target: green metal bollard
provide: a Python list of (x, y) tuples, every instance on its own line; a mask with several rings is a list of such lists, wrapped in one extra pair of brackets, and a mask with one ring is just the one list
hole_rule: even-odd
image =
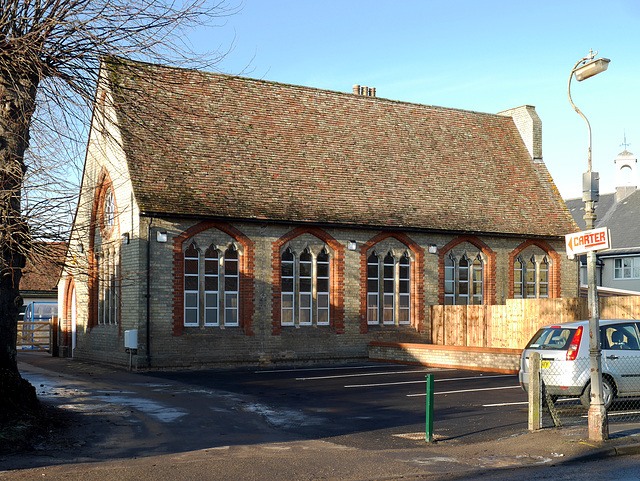
[(426, 418), (425, 435), (425, 439), (427, 443), (431, 443), (433, 440), (433, 410), (434, 388), (434, 379), (432, 374), (426, 374)]

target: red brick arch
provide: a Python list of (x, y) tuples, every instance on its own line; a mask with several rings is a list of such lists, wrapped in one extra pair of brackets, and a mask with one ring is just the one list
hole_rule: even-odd
[(547, 243), (541, 240), (527, 240), (522, 243), (512, 251), (509, 255), (509, 298), (514, 298), (514, 280), (515, 282), (514, 264), (516, 257), (527, 248), (532, 246), (536, 246), (543, 250), (550, 259), (549, 278), (549, 298), (561, 298), (561, 255)]
[(214, 228), (224, 232), (243, 246), (244, 253), (239, 260), (239, 295), (240, 299), (239, 308), (239, 325), (243, 330), (245, 335), (254, 336), (253, 326), (255, 271), (255, 260), (254, 243), (244, 234), (236, 228), (227, 223), (218, 221), (203, 221), (191, 227), (173, 239), (173, 284), (174, 288), (173, 299), (173, 336), (181, 336), (184, 328), (184, 279), (183, 275), (184, 267), (183, 244), (199, 233)]
[(404, 245), (414, 254), (415, 262), (411, 262), (411, 325), (420, 332), (424, 332), (424, 321), (425, 317), (424, 312), (425, 305), (424, 288), (424, 250), (406, 234), (397, 232), (383, 232), (368, 240), (360, 249), (361, 256), (360, 263), (360, 332), (363, 334), (367, 333), (369, 328), (367, 321), (367, 252), (377, 244), (390, 237), (396, 239)]
[(322, 229), (309, 226), (302, 226), (294, 229), (281, 237), (272, 246), (272, 283), (273, 287), (272, 310), (272, 335), (279, 335), (281, 331), (281, 281), (280, 277), (281, 267), (281, 249), (289, 241), (304, 234), (311, 234), (327, 244), (333, 251), (330, 267), (330, 325), (334, 330), (336, 334), (343, 334), (345, 330), (344, 309), (344, 247), (335, 239)]
[[(107, 233), (106, 240), (118, 239), (120, 235), (118, 208), (112, 181), (107, 170), (103, 167), (98, 177), (98, 181), (95, 188), (92, 206), (89, 228), (89, 243), (87, 255), (88, 261), (88, 291), (89, 295), (87, 331), (98, 324), (99, 281), (98, 276), (98, 263), (96, 258), (95, 245), (95, 238), (98, 227), (102, 233)], [(103, 217), (104, 201), (104, 196), (109, 189), (113, 191), (116, 214), (113, 227), (108, 233), (104, 231), (104, 221)], [(118, 316), (120, 316), (121, 309), (118, 307)]]
[(450, 250), (459, 245), (466, 242), (471, 244), (480, 250), (487, 260), (487, 264), (483, 270), (483, 284), (484, 288), (483, 299), (484, 304), (491, 305), (496, 304), (496, 254), (486, 243), (474, 236), (461, 236), (447, 243), (443, 248), (439, 250), (438, 300), (440, 305), (444, 305), (444, 300), (445, 294), (444, 290), (445, 268), (445, 259)]

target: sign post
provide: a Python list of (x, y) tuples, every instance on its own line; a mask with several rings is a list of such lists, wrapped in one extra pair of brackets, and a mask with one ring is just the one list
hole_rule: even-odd
[(596, 251), (610, 248), (610, 237), (607, 227), (593, 229), (595, 218), (592, 199), (585, 198), (585, 214), (584, 219), (589, 230), (572, 234), (565, 235), (567, 254), (570, 259), (577, 255), (586, 253), (587, 259), (589, 322), (589, 353), (591, 374), (590, 393), (590, 405), (588, 413), (589, 439), (595, 441), (603, 441), (609, 438), (607, 413), (603, 401), (600, 336), (596, 265)]

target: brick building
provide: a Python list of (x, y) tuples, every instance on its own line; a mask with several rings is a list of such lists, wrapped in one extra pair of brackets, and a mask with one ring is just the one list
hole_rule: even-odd
[(371, 340), (429, 342), (431, 324), (425, 307), (432, 304), (496, 304), (513, 297), (576, 297), (576, 267), (564, 254), (564, 235), (577, 229), (541, 159), (541, 125), (533, 107), (526, 106), (497, 115), (400, 102), (375, 97), (374, 90), (357, 87), (346, 93), (112, 59), (102, 67), (67, 268), (60, 283), (61, 315), (76, 322), (75, 357), (128, 364), (123, 332), (137, 329), (138, 348), (132, 360), (139, 367), (191, 367), (241, 363), (323, 361), (365, 358)]

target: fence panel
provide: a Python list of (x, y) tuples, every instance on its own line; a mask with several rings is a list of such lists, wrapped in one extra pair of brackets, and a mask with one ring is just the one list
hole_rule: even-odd
[[(505, 305), (477, 306), (430, 306), (431, 326), (431, 340), (433, 344), (441, 345), (521, 349), (541, 326), (588, 318), (587, 298), (573, 298), (571, 299), (508, 299)], [(599, 301), (601, 318), (640, 319), (640, 296), (635, 297), (601, 297)]]

